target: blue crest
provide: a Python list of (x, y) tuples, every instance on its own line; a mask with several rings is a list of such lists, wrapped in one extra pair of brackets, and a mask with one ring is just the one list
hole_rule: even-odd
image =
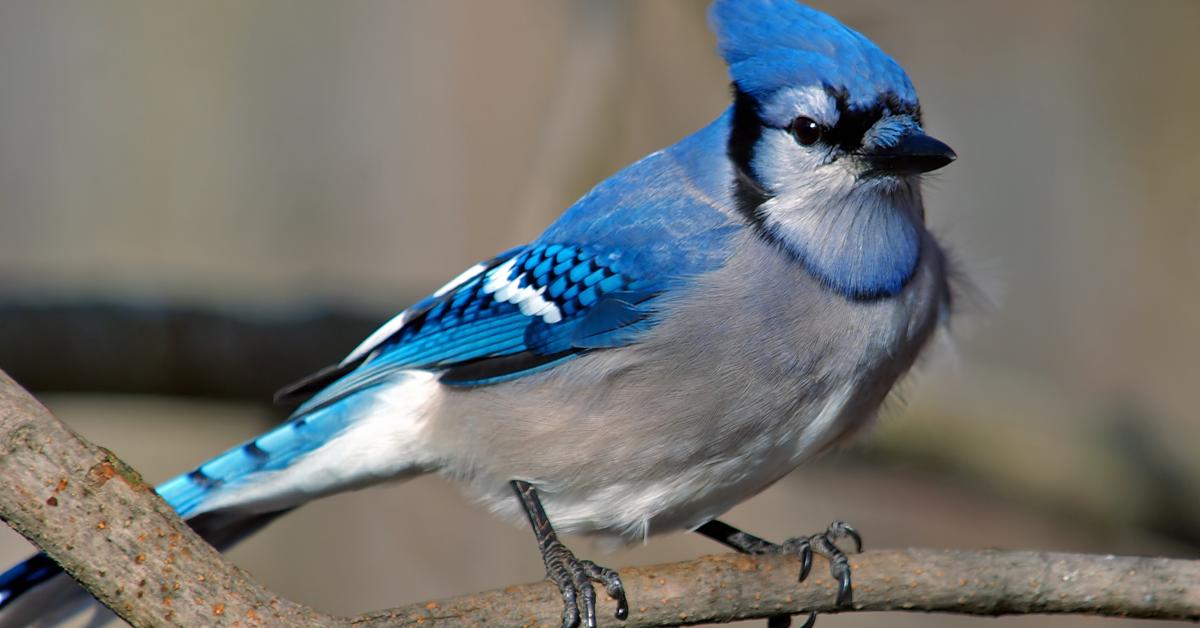
[(905, 104), (916, 106), (917, 96), (910, 80), (900, 66), (867, 38), (828, 15), (800, 4), (794, 0), (716, 0), (709, 10), (709, 24), (718, 37), (720, 53), (729, 66), (731, 76), (738, 87), (762, 102), (781, 88), (819, 85), (846, 95), (846, 105), (855, 110), (872, 107), (882, 95), (893, 95)]

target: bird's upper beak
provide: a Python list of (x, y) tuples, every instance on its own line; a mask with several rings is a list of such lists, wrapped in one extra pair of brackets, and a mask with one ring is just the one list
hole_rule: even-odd
[(868, 166), (867, 174), (886, 175), (908, 175), (929, 172), (940, 168), (954, 161), (957, 155), (948, 145), (919, 131), (907, 135), (898, 143), (892, 146), (862, 154)]

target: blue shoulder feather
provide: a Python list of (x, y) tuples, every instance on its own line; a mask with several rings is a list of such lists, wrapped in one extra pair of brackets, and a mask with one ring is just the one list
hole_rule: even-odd
[(442, 290), (405, 311), (355, 351), (335, 374), (343, 375), (302, 405), (298, 413), (311, 412), (382, 382), (404, 369), (439, 370), (443, 384), (463, 386), (494, 384), (548, 368), (588, 351), (634, 344), (655, 322), (657, 297), (680, 286), (690, 278), (723, 264), (728, 254), (727, 237), (745, 227), (730, 201), (731, 172), (725, 154), (730, 118), (727, 112), (703, 130), (626, 168), (594, 188), (528, 246), (518, 247), (476, 267)]
[[(594, 336), (619, 329), (625, 342), (634, 340), (634, 331), (649, 327), (647, 304), (658, 294), (654, 283), (637, 275), (636, 270), (624, 264), (621, 250), (562, 244), (534, 244), (514, 251), (446, 293), (418, 304), (397, 331), (373, 348), (365, 362), (306, 402), (299, 412), (310, 412), (384, 381), (400, 370), (417, 369), (443, 371), (441, 382), (457, 386), (484, 385), (515, 378), (590, 349), (614, 345), (614, 335), (603, 342), (586, 342)], [(583, 342), (577, 342), (581, 326), (587, 332)]]

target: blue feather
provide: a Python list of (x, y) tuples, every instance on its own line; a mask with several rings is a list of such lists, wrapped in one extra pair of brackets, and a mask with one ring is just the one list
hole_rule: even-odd
[(590, 310), (575, 328), (570, 341), (573, 346), (592, 349), (621, 347), (633, 343), (639, 335), (648, 329), (649, 321), (646, 310), (640, 304), (647, 300), (648, 295), (635, 293), (620, 293), (612, 295)]
[(156, 490), (163, 499), (184, 518), (189, 517), (213, 490), (237, 481), (257, 472), (286, 468), (297, 458), (325, 444), (343, 430), (362, 409), (362, 404), (372, 402), (367, 395), (345, 399), (316, 411), (291, 419), (259, 437), (233, 448), (203, 464), (191, 473), (180, 475), (159, 485)]
[(716, 0), (709, 10), (710, 27), (717, 33), (720, 53), (729, 65), (732, 78), (741, 89), (762, 101), (782, 88), (809, 85), (823, 85), (830, 89), (845, 93), (847, 104), (852, 108), (868, 108), (878, 101), (881, 94), (891, 94), (911, 106), (917, 103), (916, 91), (904, 70), (892, 59), (868, 39), (830, 16), (791, 0)]
[[(745, 226), (728, 200), (731, 171), (724, 151), (730, 120), (728, 112), (699, 132), (626, 168), (596, 187), (569, 209), (534, 242), (491, 261), (489, 268), (420, 312), (375, 350), (364, 364), (310, 399), (299, 412), (311, 411), (387, 379), (391, 374), (404, 369), (443, 370), (457, 386), (490, 384), (533, 373), (591, 349), (616, 347), (633, 343), (654, 324), (652, 302), (655, 296), (683, 286), (690, 278), (721, 266), (729, 253), (728, 238)], [(496, 298), (500, 293), (487, 291), (491, 280), (515, 282), (516, 287), (540, 293), (539, 298), (554, 306), (561, 321), (522, 311), (518, 305)], [(467, 366), (475, 379), (458, 377)], [(491, 359), (497, 371), (485, 368)]]
[(44, 553), (39, 553), (16, 565), (0, 575), (0, 608), (4, 607), (11, 601), (30, 589), (60, 573), (62, 569)]

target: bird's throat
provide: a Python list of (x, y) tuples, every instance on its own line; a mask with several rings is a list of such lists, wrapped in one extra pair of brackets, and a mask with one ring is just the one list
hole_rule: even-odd
[(914, 212), (919, 212), (919, 196), (904, 188), (893, 193), (857, 195), (821, 204), (810, 198), (789, 202), (789, 198), (778, 196), (769, 199), (757, 208), (756, 228), (768, 239), (778, 244), (824, 285), (848, 298), (859, 299), (885, 298), (899, 293), (914, 274), (920, 257), (921, 229), (914, 221)]

